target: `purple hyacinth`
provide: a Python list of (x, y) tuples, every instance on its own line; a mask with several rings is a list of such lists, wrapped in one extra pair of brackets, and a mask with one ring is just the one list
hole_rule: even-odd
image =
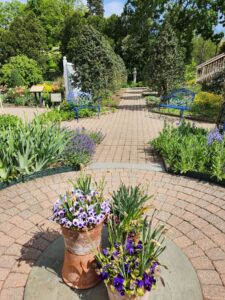
[(224, 137), (219, 131), (218, 128), (215, 128), (215, 129), (209, 132), (207, 137), (208, 145), (210, 145), (214, 143), (215, 141), (222, 142)]

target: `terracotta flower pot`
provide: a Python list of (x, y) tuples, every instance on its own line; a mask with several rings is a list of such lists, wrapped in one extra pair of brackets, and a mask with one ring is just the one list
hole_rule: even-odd
[(144, 296), (129, 296), (127, 295), (123, 296), (122, 297), (118, 291), (112, 292), (111, 288), (108, 285), (107, 287), (108, 295), (110, 300), (149, 300), (151, 299), (150, 296), (151, 293), (150, 292), (146, 292)]
[(69, 286), (73, 288), (80, 289), (85, 289), (90, 288), (96, 285), (100, 281), (94, 267), (95, 259), (95, 251), (100, 248), (101, 238), (103, 223), (102, 223), (90, 230), (72, 230), (62, 227), (62, 233), (64, 237), (65, 250), (64, 255), (64, 262), (62, 270), (62, 277), (65, 283)]

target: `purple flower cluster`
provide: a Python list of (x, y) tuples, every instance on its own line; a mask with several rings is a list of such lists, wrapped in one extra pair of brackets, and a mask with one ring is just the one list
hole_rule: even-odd
[(73, 229), (81, 229), (95, 226), (101, 223), (106, 217), (110, 212), (110, 205), (107, 200), (103, 201), (99, 200), (97, 191), (91, 190), (89, 194), (85, 195), (81, 190), (74, 190), (70, 193), (68, 193), (60, 198), (53, 206), (53, 220), (57, 222), (62, 226)]
[(213, 129), (215, 130), (210, 131), (207, 137), (208, 145), (210, 145), (214, 143), (215, 141), (222, 142), (224, 137), (223, 134), (220, 133), (218, 129), (218, 128)]
[(66, 150), (66, 152), (71, 153), (84, 153), (90, 155), (90, 156), (94, 154), (96, 146), (95, 143), (87, 134), (81, 133), (77, 134), (77, 132), (74, 137), (71, 140), (69, 145)]
[[(115, 290), (119, 292), (121, 296), (124, 296), (128, 291), (133, 293), (133, 295), (137, 295), (136, 290), (141, 289), (144, 291), (151, 291), (153, 287), (156, 283), (156, 269), (159, 265), (158, 262), (149, 260), (148, 267), (142, 275), (140, 272), (140, 258), (142, 250), (144, 249), (141, 240), (137, 244), (133, 239), (128, 238), (126, 244), (123, 246), (115, 243), (113, 249), (103, 249), (102, 253), (104, 257), (104, 263), (100, 265), (100, 272), (99, 276), (102, 281), (105, 281), (113, 286)], [(123, 272), (120, 270), (124, 270)]]

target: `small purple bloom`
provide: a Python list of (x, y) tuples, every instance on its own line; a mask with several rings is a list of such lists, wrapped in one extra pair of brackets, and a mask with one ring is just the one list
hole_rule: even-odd
[(65, 225), (67, 228), (72, 228), (70, 227), (74, 224), (70, 221), (67, 221)]
[(109, 278), (109, 274), (107, 272), (103, 271), (102, 273), (101, 271), (99, 278), (100, 276), (101, 281), (102, 279), (103, 281), (108, 279)]
[(78, 227), (78, 221), (79, 223), (78, 219), (74, 219), (73, 221), (73, 225), (76, 227)]
[(214, 143), (215, 141), (220, 142), (222, 142), (224, 137), (219, 131), (218, 128), (215, 128), (215, 129), (209, 132), (207, 137), (208, 145), (210, 145)]
[(103, 249), (102, 252), (106, 257), (108, 254), (108, 250), (107, 249)]

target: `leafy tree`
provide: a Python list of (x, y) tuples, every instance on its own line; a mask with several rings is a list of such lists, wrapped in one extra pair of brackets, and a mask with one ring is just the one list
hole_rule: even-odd
[(2, 50), (5, 54), (1, 61), (2, 64), (7, 61), (11, 56), (24, 55), (28, 57), (36, 60), (40, 65), (44, 67), (46, 61), (45, 52), (47, 48), (45, 40), (45, 32), (42, 27), (40, 22), (33, 13), (28, 13), (21, 17), (17, 17), (12, 21), (10, 25), (9, 30), (3, 33)]
[(207, 0), (204, 1), (200, 0), (176, 0), (174, 1), (168, 0), (168, 10), (166, 14), (175, 30), (181, 44), (186, 50), (186, 60), (191, 59), (192, 41), (194, 34), (201, 35), (204, 40), (208, 40), (211, 39), (214, 43), (218, 44), (222, 37), (224, 33), (215, 33), (214, 28), (218, 23), (218, 19), (222, 18), (219, 22), (223, 22), (225, 18), (224, 11), (224, 5), (223, 1), (219, 0), (213, 0), (215, 1)]
[(225, 40), (222, 40), (219, 46), (219, 53), (222, 54), (220, 53), (225, 53)]
[(10, 87), (12, 87), (16, 85), (25, 85), (30, 86), (30, 85), (38, 83), (42, 81), (42, 73), (36, 62), (32, 59), (29, 59), (27, 56), (23, 55), (18, 55), (20, 56), (11, 57), (8, 64), (3, 65), (3, 66), (0, 71), (1, 75), (0, 79), (2, 84), (6, 84)]
[(46, 33), (47, 41), (49, 48), (59, 44), (59, 38), (61, 30), (64, 24), (66, 18), (70, 17), (74, 11), (74, 6), (78, 1), (70, 0), (28, 0), (27, 5), (27, 10), (33, 12), (40, 21), (42, 26)]
[(8, 28), (10, 24), (14, 19), (15, 17), (20, 16), (23, 14), (25, 8), (25, 4), (18, 0), (12, 0), (9, 2), (0, 2), (0, 27), (4, 28)]
[(147, 63), (145, 67), (145, 80), (151, 87), (156, 88), (160, 95), (167, 95), (169, 91), (184, 80), (184, 52), (182, 48), (180, 48), (178, 40), (174, 31), (169, 23), (165, 22), (161, 30), (157, 35), (154, 43), (149, 51), (149, 58)]
[(102, 17), (103, 17), (104, 13), (103, 0), (87, 0), (87, 6), (91, 15), (96, 15)]
[(201, 36), (194, 38), (193, 43), (193, 48), (192, 57), (196, 63), (197, 65), (202, 63), (213, 57), (217, 54), (217, 45), (210, 40), (204, 40)]
[(105, 95), (110, 91), (113, 91), (119, 88), (126, 79), (126, 70), (123, 62), (121, 58), (117, 55), (114, 52), (110, 45), (104, 37), (96, 30), (93, 27), (85, 25), (83, 28), (81, 33), (74, 44), (73, 55), (73, 62), (75, 66), (76, 76), (75, 74), (74, 80), (76, 85), (80, 85), (83, 91), (87, 92), (91, 92), (94, 96)]
[(87, 24), (87, 21), (82, 11), (78, 10), (74, 12), (74, 14), (66, 19), (64, 26), (61, 32), (61, 48), (62, 54), (67, 56), (68, 60), (72, 60), (74, 53), (74, 46), (76, 43), (76, 41), (82, 30), (85, 24)]
[(195, 80), (196, 76), (196, 63), (194, 59), (193, 58), (191, 63), (186, 65), (185, 68), (185, 79), (186, 83), (188, 81)]

